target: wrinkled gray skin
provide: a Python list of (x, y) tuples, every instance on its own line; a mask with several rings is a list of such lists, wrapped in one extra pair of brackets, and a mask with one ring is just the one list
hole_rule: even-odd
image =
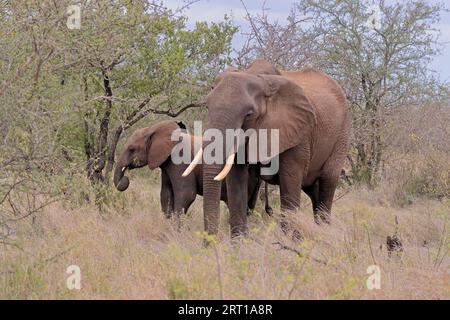
[[(280, 186), (280, 198), (282, 214), (281, 226), (285, 231), (287, 227), (284, 217), (299, 208), (301, 190), (305, 191), (312, 201), (316, 223), (329, 223), (333, 197), (347, 153), (350, 125), (345, 96), (342, 89), (333, 79), (321, 72), (313, 69), (291, 72), (280, 71), (264, 60), (256, 60), (245, 70), (228, 70), (218, 76), (212, 90), (207, 97), (208, 117), (208, 128), (218, 129), (224, 133), (226, 129), (279, 129), (279, 172), (274, 176), (261, 176), (266, 181)], [(245, 181), (248, 174), (247, 166), (235, 164), (223, 182), (212, 180), (224, 167), (220, 164), (205, 165), (203, 169), (204, 203), (203, 201), (205, 229), (209, 234), (218, 234), (220, 190), (225, 184), (228, 194), (228, 205), (230, 213), (231, 238), (247, 234), (246, 199), (239, 196), (248, 186), (237, 181)], [(205, 141), (204, 148), (209, 144)]]
[[(186, 177), (181, 176), (188, 166), (187, 164), (174, 164), (171, 160), (170, 154), (176, 142), (171, 141), (172, 132), (180, 128), (177, 122), (173, 121), (165, 121), (156, 124), (150, 127), (136, 130), (127, 141), (116, 165), (114, 177), (114, 184), (119, 191), (125, 191), (129, 185), (129, 179), (125, 176), (126, 170), (130, 170), (143, 167), (147, 165), (152, 170), (158, 167), (161, 169), (161, 190), (160, 195), (161, 209), (168, 218), (174, 213), (186, 213), (198, 194), (203, 195), (202, 165), (197, 166), (192, 174)], [(249, 169), (250, 174), (248, 184), (249, 188), (248, 205), (248, 212), (254, 209), (261, 181), (254, 169)], [(227, 202), (227, 194), (225, 186), (222, 190), (220, 199)], [(272, 211), (266, 198), (266, 212), (271, 213)], [(193, 139), (191, 145), (194, 146)], [(122, 168), (126, 168), (124, 172)], [(193, 158), (193, 151), (191, 155)]]

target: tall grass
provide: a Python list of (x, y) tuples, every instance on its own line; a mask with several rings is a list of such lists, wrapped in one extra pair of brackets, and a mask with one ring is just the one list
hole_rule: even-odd
[[(203, 219), (200, 198), (189, 213), (178, 221), (165, 219), (159, 208), (159, 185), (147, 179), (134, 177), (130, 189), (119, 197), (100, 215), (96, 206), (87, 204), (77, 209), (61, 202), (48, 206), (33, 224), (19, 224), (12, 240), (15, 246), (5, 245), (0, 246), (0, 299), (101, 299), (105, 298), (130, 299), (418, 299), (450, 299), (449, 220), (450, 205), (448, 201), (424, 200), (402, 208), (392, 206), (381, 193), (360, 189), (351, 191), (335, 202), (331, 226), (318, 226), (314, 224), (309, 202), (304, 195), (301, 213), (292, 218), (291, 224), (300, 229), (304, 237), (303, 242), (295, 242), (281, 232), (277, 222), (277, 215), (268, 218), (260, 202), (250, 220), (250, 237), (231, 243), (229, 239), (228, 212), (222, 205), (221, 226), (217, 244), (206, 249), (202, 244)], [(398, 229), (405, 251), (389, 258), (386, 249), (386, 236), (395, 233), (395, 215), (399, 222)], [(68, 290), (66, 268), (71, 265), (78, 265), (81, 270), (81, 290)], [(381, 272), (381, 289), (369, 290), (366, 285), (369, 265), (379, 265)], [(271, 202), (277, 202), (275, 193)]]

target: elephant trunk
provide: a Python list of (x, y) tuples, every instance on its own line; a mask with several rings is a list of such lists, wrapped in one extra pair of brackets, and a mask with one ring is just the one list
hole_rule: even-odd
[[(218, 233), (220, 212), (221, 186), (222, 181), (215, 178), (224, 170), (225, 161), (219, 163), (206, 164), (208, 163), (204, 158), (203, 163), (203, 202), (204, 222), (205, 230), (208, 234), (215, 235)], [(216, 125), (212, 124), (209, 128), (214, 128), (220, 130), (224, 139), (223, 151), (225, 152), (225, 129), (223, 125)], [(203, 149), (205, 149), (208, 143), (204, 143)], [(225, 153), (223, 156), (223, 160), (225, 160)], [(205, 154), (204, 156), (209, 156)]]
[(125, 191), (129, 186), (129, 178), (124, 175), (126, 170), (128, 167), (128, 163), (125, 161), (123, 156), (121, 156), (117, 164), (115, 169), (113, 181), (115, 186), (118, 191)]
[(215, 181), (214, 178), (222, 169), (222, 164), (212, 164), (210, 165), (204, 165), (203, 170), (203, 202), (204, 222), (205, 230), (208, 234), (215, 235), (218, 233), (220, 210), (221, 186), (221, 181)]

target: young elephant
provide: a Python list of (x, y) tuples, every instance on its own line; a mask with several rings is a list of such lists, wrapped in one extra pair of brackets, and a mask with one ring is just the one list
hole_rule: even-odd
[[(172, 148), (179, 142), (171, 140), (172, 131), (186, 128), (183, 124), (172, 121), (164, 121), (149, 127), (136, 130), (131, 136), (126, 143), (115, 168), (114, 180), (114, 184), (119, 191), (125, 191), (129, 185), (129, 179), (125, 175), (126, 170), (130, 170), (143, 167), (146, 165), (152, 170), (158, 167), (161, 168), (161, 190), (160, 195), (161, 207), (166, 217), (170, 217), (174, 213), (186, 213), (198, 194), (203, 195), (202, 165), (197, 166), (191, 175), (182, 178), (182, 174), (186, 169), (189, 164), (174, 164), (171, 160), (171, 154)], [(260, 178), (255, 170), (249, 169), (249, 176), (248, 187), (249, 197), (248, 206), (249, 210), (253, 210), (255, 206), (261, 183)], [(221, 200), (227, 203), (226, 184), (222, 185)], [(194, 144), (194, 136), (190, 136), (191, 140), (191, 147), (193, 150)], [(271, 209), (267, 204), (266, 199), (266, 211), (271, 213)], [(194, 152), (190, 152), (193, 158)]]

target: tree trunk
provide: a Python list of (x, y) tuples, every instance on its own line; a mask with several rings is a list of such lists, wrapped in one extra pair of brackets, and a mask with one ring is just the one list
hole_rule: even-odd
[(382, 155), (383, 149), (381, 135), (381, 121), (377, 111), (378, 107), (372, 106), (364, 116), (369, 121), (364, 121), (364, 124), (359, 128), (361, 132), (368, 131), (368, 133), (357, 138), (357, 141), (354, 145), (356, 153), (355, 159), (350, 160), (353, 179), (367, 185), (372, 188), (376, 186), (380, 179), (380, 171), (383, 154)]
[(114, 136), (110, 144), (109, 151), (108, 150), (107, 165), (105, 175), (105, 179), (106, 183), (109, 183), (110, 177), (111, 172), (113, 171), (115, 160), (115, 152), (120, 138), (123, 131), (123, 127), (121, 124), (120, 126), (116, 128)]
[(107, 182), (103, 173), (106, 163), (106, 156), (108, 136), (110, 118), (112, 109), (112, 90), (109, 77), (108, 70), (102, 69), (103, 80), (105, 96), (105, 106), (106, 104), (105, 112), (100, 124), (100, 128), (97, 145), (96, 156), (96, 162), (94, 165), (94, 177), (97, 182), (107, 183)]

